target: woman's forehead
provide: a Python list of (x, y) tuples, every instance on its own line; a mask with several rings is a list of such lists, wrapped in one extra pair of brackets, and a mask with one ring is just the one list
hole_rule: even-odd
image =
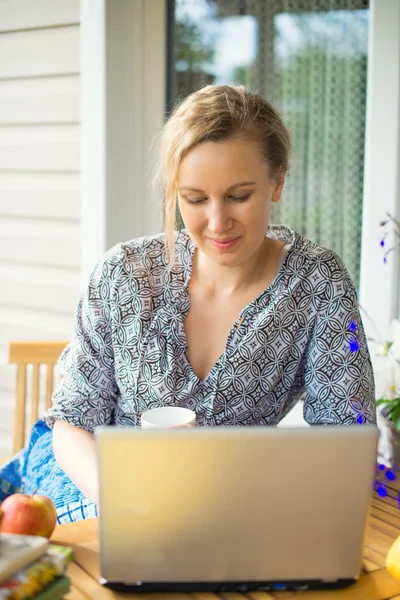
[(233, 170), (237, 180), (249, 180), (268, 175), (268, 166), (260, 151), (259, 142), (234, 139), (218, 142), (204, 142), (194, 147), (182, 158), (178, 170), (177, 182), (179, 186), (193, 186), (193, 179), (197, 176), (201, 177), (216, 176), (222, 178)]

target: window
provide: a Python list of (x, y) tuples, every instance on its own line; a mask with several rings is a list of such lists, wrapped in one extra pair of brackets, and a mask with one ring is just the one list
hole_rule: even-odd
[(169, 15), (168, 103), (170, 107), (193, 91), (209, 83), (220, 84), (228, 83), (241, 84), (262, 94), (280, 109), (283, 118), (292, 133), (294, 152), (282, 202), (273, 213), (271, 221), (286, 223), (302, 234), (338, 253), (348, 268), (355, 284), (359, 285), (363, 183), (368, 27), (369, 12), (367, 0), (170, 0)]

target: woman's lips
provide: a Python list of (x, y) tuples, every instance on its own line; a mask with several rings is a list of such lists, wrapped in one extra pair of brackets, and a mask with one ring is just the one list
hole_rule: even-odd
[(209, 239), (212, 244), (219, 249), (225, 250), (231, 248), (240, 238), (238, 237), (234, 237), (236, 238), (230, 238), (225, 240), (221, 240), (210, 238)]

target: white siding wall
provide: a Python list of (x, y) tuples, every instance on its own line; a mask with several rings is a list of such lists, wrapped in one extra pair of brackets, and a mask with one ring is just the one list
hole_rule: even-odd
[(71, 335), (74, 308), (79, 294), (80, 273), (79, 126), (79, 0), (3, 0), (0, 4), (0, 457), (10, 454), (15, 385), (15, 368), (6, 365), (6, 350), (9, 340), (34, 339), (68, 339)]

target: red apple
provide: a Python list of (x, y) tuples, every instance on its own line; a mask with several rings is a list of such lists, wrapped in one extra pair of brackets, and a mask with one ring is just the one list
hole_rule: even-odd
[(55, 527), (57, 518), (55, 506), (51, 499), (42, 495), (15, 493), (4, 500), (0, 506), (0, 533), (9, 533), (29, 535), (36, 535), (49, 538), (53, 532)]

